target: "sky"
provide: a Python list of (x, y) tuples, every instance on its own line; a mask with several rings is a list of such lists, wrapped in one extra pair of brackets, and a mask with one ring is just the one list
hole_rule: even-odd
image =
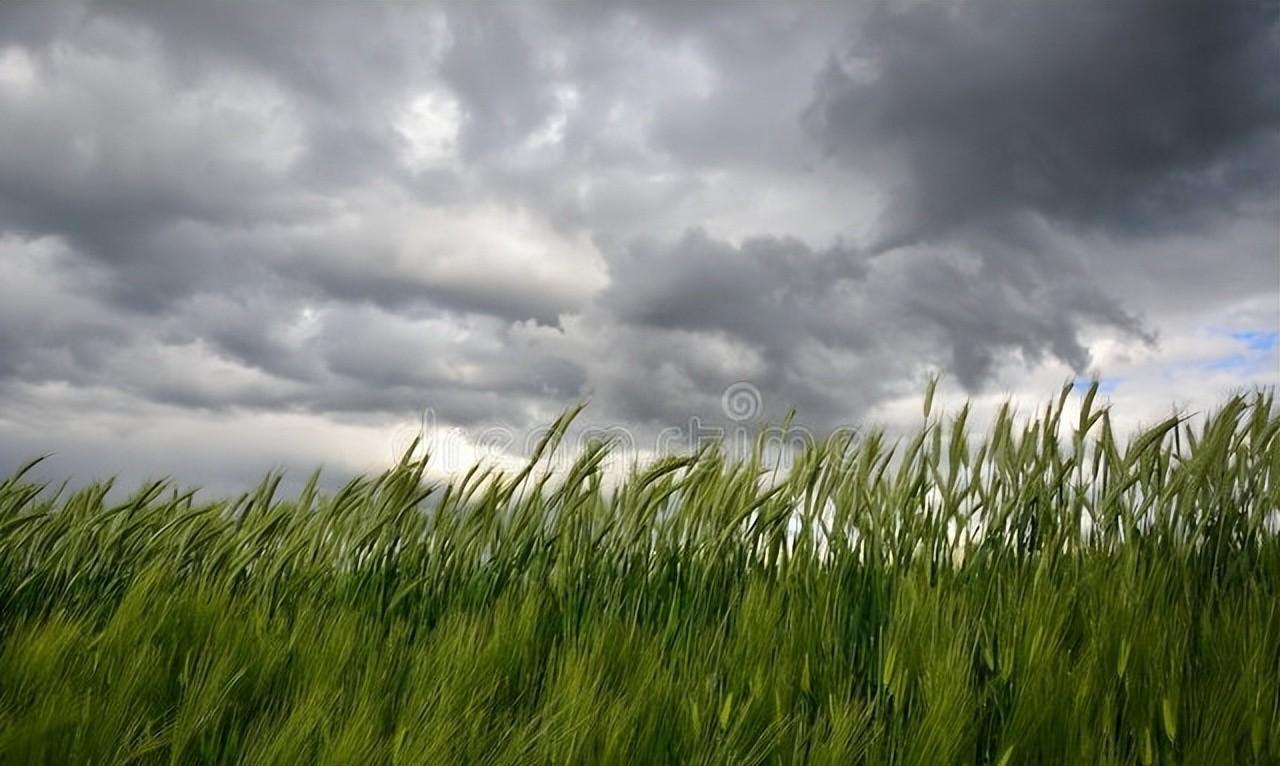
[(944, 401), (1039, 403), (1068, 382), (1096, 378), (1126, 424), (1212, 407), (1231, 391), (1280, 382), (1280, 5), (1264, 0), (870, 0), (838, 3), (772, 2), (345, 3), (50, 2), (0, 5), (0, 474), (41, 453), (49, 475), (136, 481), (166, 474), (219, 491), (247, 487), (275, 465), (296, 476), (322, 463), (332, 476), (382, 468), (425, 427), (446, 470), (497, 450), (512, 453), (567, 406), (587, 400), (583, 427), (625, 429), (639, 451), (652, 450), (672, 428), (778, 422), (790, 412), (817, 431), (860, 422), (895, 427), (918, 420), (925, 379), (941, 372)]

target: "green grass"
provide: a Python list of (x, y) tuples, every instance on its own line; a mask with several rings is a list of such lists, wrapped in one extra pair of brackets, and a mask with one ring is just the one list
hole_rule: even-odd
[(570, 470), (544, 480), (546, 460), (575, 412), (557, 422), (541, 455), (515, 476), (478, 471), (444, 485), (424, 481), (425, 464), (410, 458), (381, 476), (356, 479), (331, 497), (308, 486), (297, 498), (276, 498), (277, 476), (239, 500), (201, 503), (163, 483), (145, 487), (123, 502), (109, 501), (106, 484), (62, 494), (14, 476), (0, 487), (0, 763), (541, 764), (1280, 764), (1280, 420), (1270, 392), (1232, 398), (1197, 426), (1172, 419), (1120, 443), (1090, 391), (1078, 419), (1062, 422), (1069, 389), (1032, 418), (1001, 411), (983, 432), (970, 432), (966, 412), (930, 416), (918, 434), (895, 444), (877, 434), (839, 438), (808, 450), (782, 480), (765, 481), (763, 458), (732, 462), (713, 449), (640, 469), (615, 490), (601, 480), (606, 447), (588, 448)]

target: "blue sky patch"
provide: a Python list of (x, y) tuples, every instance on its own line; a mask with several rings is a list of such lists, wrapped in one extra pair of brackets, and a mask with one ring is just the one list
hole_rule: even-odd
[(1232, 338), (1243, 343), (1250, 351), (1259, 352), (1266, 352), (1275, 349), (1280, 342), (1280, 331), (1256, 330), (1244, 330), (1229, 333)]
[[(1098, 380), (1099, 384), (1099, 393), (1103, 395), (1109, 395), (1116, 391), (1122, 379), (1117, 377), (1103, 377)], [(1083, 394), (1087, 392), (1094, 379), (1088, 378), (1077, 378), (1074, 383), (1074, 389), (1076, 393)]]

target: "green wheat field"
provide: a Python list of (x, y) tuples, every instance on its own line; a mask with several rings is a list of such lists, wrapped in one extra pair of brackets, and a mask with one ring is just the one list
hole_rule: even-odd
[(333, 494), (318, 492), (315, 477), (297, 497), (278, 497), (279, 475), (244, 497), (206, 502), (163, 481), (117, 497), (104, 482), (71, 492), (14, 475), (0, 485), (0, 764), (1280, 764), (1280, 417), (1270, 390), (1243, 394), (1194, 419), (1171, 419), (1119, 440), (1095, 387), (1025, 413), (1003, 407), (988, 424), (969, 423), (968, 410), (929, 412), (913, 437), (845, 433), (810, 448), (781, 474), (763, 454), (736, 460), (714, 447), (636, 468), (620, 485), (603, 476), (609, 445), (590, 446), (566, 469), (546, 468), (577, 410), (563, 415), (523, 471), (477, 470), (447, 482), (427, 480), (430, 461), (409, 457), (383, 475), (357, 478)]

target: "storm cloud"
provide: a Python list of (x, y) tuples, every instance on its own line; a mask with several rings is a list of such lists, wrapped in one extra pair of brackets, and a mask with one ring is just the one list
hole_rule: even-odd
[[(943, 371), (970, 395), (1029, 392), (1044, 381), (1094, 373), (1147, 381), (1137, 395), (1164, 405), (1191, 392), (1202, 365), (1229, 351), (1232, 333), (1280, 331), (1280, 23), (1275, 5), (1260, 0), (876, 1), (844, 4), (554, 3), (351, 6), (280, 3), (247, 10), (211, 3), (12, 3), (0, 10), (0, 472), (36, 452), (65, 451), (69, 467), (189, 473), (192, 480), (233, 481), (250, 462), (207, 443), (183, 455), (158, 447), (217, 433), (234, 449), (294, 465), (325, 457), (350, 468), (368, 465), (347, 446), (430, 412), (442, 426), (531, 428), (587, 397), (589, 419), (655, 429), (694, 416), (721, 417), (720, 393), (739, 380), (759, 387), (771, 418), (791, 409), (820, 428), (886, 414), (931, 371)], [(1280, 365), (1273, 348), (1252, 348), (1246, 370), (1221, 384), (1275, 383)], [(265, 432), (278, 427), (312, 442), (295, 448)]]
[(1135, 235), (1172, 228), (1204, 225), (1207, 216), (1233, 213), (1239, 205), (1273, 197), (1280, 188), (1275, 158), (1280, 142), (1280, 85), (1271, 74), (1280, 68), (1276, 4), (1247, 0), (1158, 2), (1146, 0), (1023, 3), (1012, 0), (965, 0), (955, 3), (889, 3), (878, 6), (847, 45), (835, 53), (819, 78), (817, 97), (805, 116), (828, 151), (879, 174), (891, 198), (875, 249), (948, 236), (957, 229), (1025, 211), (1067, 224)]

